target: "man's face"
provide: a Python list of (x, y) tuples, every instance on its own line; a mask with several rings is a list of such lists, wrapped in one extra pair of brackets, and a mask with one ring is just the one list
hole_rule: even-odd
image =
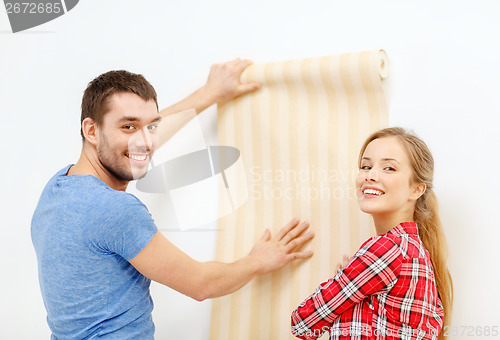
[(98, 158), (103, 167), (119, 181), (129, 181), (139, 179), (145, 176), (153, 153), (158, 144), (158, 139), (155, 135), (160, 119), (155, 102), (151, 100), (147, 101), (132, 93), (119, 93), (112, 96), (110, 100), (110, 111), (104, 115), (102, 124), (96, 128)]

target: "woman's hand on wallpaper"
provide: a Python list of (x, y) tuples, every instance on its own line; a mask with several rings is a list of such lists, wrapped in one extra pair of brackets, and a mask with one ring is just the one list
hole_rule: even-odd
[(256, 263), (258, 275), (262, 275), (281, 268), (291, 262), (298, 259), (304, 259), (312, 256), (313, 252), (309, 250), (307, 251), (300, 251), (300, 248), (314, 237), (314, 233), (308, 230), (309, 226), (309, 222), (305, 221), (300, 224), (298, 219), (293, 219), (286, 225), (272, 238), (270, 229), (266, 229), (261, 239), (257, 242), (248, 256), (248, 258), (252, 260)]
[(342, 262), (337, 263), (335, 270), (335, 272), (336, 272), (341, 269), (345, 267), (348, 263), (350, 258), (348, 255), (344, 254), (343, 257)]

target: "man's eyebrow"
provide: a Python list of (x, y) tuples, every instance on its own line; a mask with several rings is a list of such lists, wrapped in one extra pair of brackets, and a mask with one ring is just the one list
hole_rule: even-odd
[(118, 122), (133, 121), (137, 121), (141, 120), (137, 117), (133, 116), (125, 116), (121, 118), (120, 118)]
[[(119, 123), (131, 121), (132, 122), (138, 121), (142, 120), (138, 117), (134, 116), (125, 116), (121, 118), (120, 118), (118, 122)], [(150, 124), (152, 123), (156, 123), (161, 121), (163, 117), (159, 116), (158, 117), (151, 121)]]

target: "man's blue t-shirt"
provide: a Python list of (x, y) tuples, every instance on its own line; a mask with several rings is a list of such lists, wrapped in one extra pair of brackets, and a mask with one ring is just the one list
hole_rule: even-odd
[(136, 270), (128, 261), (135, 257), (149, 242), (158, 229), (146, 207), (134, 196), (122, 191), (116, 191), (94, 176), (88, 175), (66, 175), (69, 165), (56, 174), (45, 187), (33, 216), (31, 228), (32, 239), (37, 255), (40, 287), (47, 312), (47, 320), (52, 333), (52, 339), (83, 339), (92, 338), (119, 339), (153, 339), (154, 327), (151, 315), (153, 304), (149, 291), (150, 281)]

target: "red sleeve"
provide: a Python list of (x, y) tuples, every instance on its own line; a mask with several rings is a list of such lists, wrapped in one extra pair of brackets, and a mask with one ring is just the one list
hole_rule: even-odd
[(301, 303), (291, 316), (292, 326), (292, 335), (302, 339), (316, 339), (345, 311), (362, 301), (365, 297), (379, 293), (396, 281), (399, 274), (403, 258), (400, 249), (395, 242), (386, 236), (378, 236), (367, 241), (350, 260), (344, 269), (338, 271), (336, 276), (321, 284), (314, 293)]

